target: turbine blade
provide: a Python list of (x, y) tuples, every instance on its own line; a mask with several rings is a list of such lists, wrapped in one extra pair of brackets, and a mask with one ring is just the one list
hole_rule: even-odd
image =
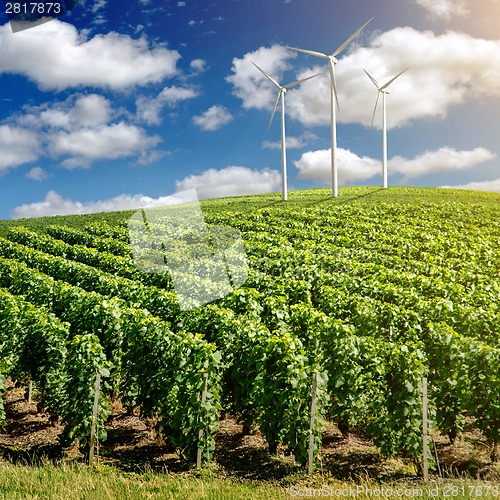
[(273, 109), (270, 119), (268, 127), (268, 131), (269, 130), (275, 114), (279, 102), (280, 96), (281, 98), (282, 90), (278, 91), (277, 95)]
[(364, 71), (370, 79), (373, 82), (377, 89), (379, 89), (379, 83), (364, 69), (363, 69)]
[(286, 48), (304, 53), (310, 55), (321, 58), (328, 59), (328, 57), (327, 55), (320, 52), (309, 50), (286, 46)]
[(276, 86), (279, 88), (281, 88), (281, 87), (277, 81), (273, 78), (265, 71), (252, 61), (252, 64), (262, 73)]
[(336, 81), (334, 68), (334, 64), (331, 60), (330, 63), (330, 71), (331, 85), (333, 89), (337, 106), (338, 109), (340, 110)]
[(287, 89), (291, 88), (299, 84), (316, 77), (321, 75), (324, 73), (320, 73), (313, 75), (299, 80), (289, 84), (285, 85), (284, 88)]
[(335, 57), (343, 51), (361, 32), (366, 26), (366, 25), (374, 19), (372, 18), (368, 21), (352, 35), (333, 53), (332, 52), (332, 57)]
[(380, 90), (377, 94), (377, 97), (373, 113), (372, 118), (371, 126), (373, 126), (375, 116), (379, 100), (380, 94)]
[(410, 68), (406, 68), (406, 69), (402, 71), (397, 75), (390, 80), (380, 88), (380, 90), (384, 90), (385, 89), (392, 83), (400, 76), (406, 71)]

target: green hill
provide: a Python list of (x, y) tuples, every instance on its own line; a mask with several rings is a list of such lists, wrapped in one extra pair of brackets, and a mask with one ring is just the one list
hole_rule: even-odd
[[(280, 444), (305, 465), (311, 443), (318, 454), (324, 421), (335, 422), (343, 431), (358, 430), (371, 437), (383, 456), (401, 453), (418, 463), (422, 452), (421, 423), (422, 378), (428, 378), (429, 403), (436, 427), (452, 441), (470, 421), (489, 444), (492, 461), (497, 459), (500, 436), (500, 286), (498, 282), (500, 230), (500, 194), (439, 189), (363, 187), (341, 189), (339, 198), (332, 200), (329, 189), (292, 191), (284, 204), (277, 193), (202, 201), (203, 212), (208, 225), (238, 228), (244, 241), (249, 275), (242, 287), (210, 304), (182, 311), (174, 285), (168, 274), (149, 274), (135, 267), (128, 241), (127, 220), (134, 211), (1, 222), (0, 235), (0, 298), (3, 310), (0, 346), (4, 374), (20, 379), (30, 377), (40, 387), (46, 407), (66, 423), (64, 438), (68, 443), (78, 437), (83, 448), (88, 445), (95, 375), (100, 372), (103, 380), (99, 417), (100, 439), (104, 439), (110, 396), (140, 410), (142, 415), (157, 416), (168, 440), (190, 461), (200, 453), (209, 460), (214, 454), (214, 435), (221, 410), (237, 417), (247, 428), (258, 427), (274, 452)], [(316, 387), (315, 428), (310, 430), (311, 387)], [(181, 251), (167, 257), (183, 263)]]

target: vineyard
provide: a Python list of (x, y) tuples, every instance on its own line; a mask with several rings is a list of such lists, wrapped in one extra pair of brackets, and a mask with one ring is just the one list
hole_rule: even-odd
[[(419, 463), (422, 452), (422, 378), (427, 377), (431, 425), (453, 442), (469, 421), (489, 443), (491, 461), (498, 460), (500, 437), (500, 197), (495, 194), (403, 188), (344, 188), (338, 199), (330, 199), (327, 190), (291, 191), (289, 203), (278, 202), (277, 195), (250, 196), (201, 202), (208, 226), (234, 227), (242, 234), (249, 273), (244, 285), (222, 298), (194, 309), (181, 310), (169, 273), (149, 273), (137, 268), (132, 257), (127, 221), (131, 211), (88, 222), (85, 218), (54, 218), (50, 221), (4, 221), (0, 227), (0, 393), (7, 379), (32, 382), (42, 395), (41, 405), (64, 424), (63, 444), (77, 443), (88, 452), (97, 373), (101, 378), (96, 437), (104, 441), (111, 402), (117, 400), (143, 417), (155, 417), (165, 437), (187, 461), (214, 459), (215, 435), (221, 415), (232, 415), (248, 429), (259, 428), (273, 453), (280, 445), (301, 464), (307, 464), (311, 443), (315, 457), (320, 452), (323, 427), (334, 422), (344, 433), (358, 429), (371, 438), (384, 457), (401, 453)], [(0, 399), (0, 426), (6, 420)]]

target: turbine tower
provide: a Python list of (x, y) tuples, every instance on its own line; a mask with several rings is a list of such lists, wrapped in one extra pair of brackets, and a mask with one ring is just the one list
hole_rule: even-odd
[(281, 145), (282, 167), (282, 200), (287, 201), (287, 177), (286, 154), (285, 123), (285, 94), (287, 90), (301, 83), (320, 75), (320, 74), (313, 75), (308, 77), (283, 86), (281, 85), (265, 71), (256, 64), (252, 62), (256, 68), (278, 88), (278, 92), (270, 119), (268, 129), (270, 128), (278, 103), (281, 97)]
[(383, 137), (382, 160), (382, 166), (383, 188), (387, 189), (387, 131), (386, 108), (386, 95), (391, 93), (388, 88), (396, 79), (410, 68), (406, 68), (382, 86), (365, 70), (365, 72), (377, 89), (378, 93), (372, 118), (372, 127), (380, 95), (382, 93), (383, 121)]
[(335, 102), (339, 108), (337, 89), (335, 78), (335, 65), (337, 62), (337, 56), (355, 39), (373, 18), (368, 21), (330, 55), (310, 50), (308, 50), (292, 47), (286, 47), (292, 50), (302, 52), (306, 54), (325, 59), (329, 62), (330, 84), (331, 112), (331, 157), (332, 179), (332, 196), (336, 198), (338, 195), (338, 177), (337, 158), (336, 151), (337, 147), (336, 130), (336, 109)]

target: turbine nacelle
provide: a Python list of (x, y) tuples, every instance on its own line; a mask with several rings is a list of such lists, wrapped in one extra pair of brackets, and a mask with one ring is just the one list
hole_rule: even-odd
[(269, 80), (278, 88), (278, 91), (271, 116), (268, 128), (270, 128), (277, 106), (282, 95), (284, 96), (287, 90), (304, 82), (308, 80), (317, 77), (323, 73), (316, 74), (299, 80), (283, 86), (281, 85), (272, 77), (264, 70), (252, 61), (252, 64)]
[(364, 69), (364, 71), (370, 79), (377, 89), (378, 93), (377, 98), (373, 112), (371, 125), (373, 126), (374, 119), (376, 112), (380, 95), (381, 93), (387, 95), (391, 93), (391, 92), (388, 88), (396, 79), (410, 68), (406, 68), (388, 81), (383, 85), (381, 87), (377, 80)]
[[(325, 54), (321, 52), (310, 50), (287, 46), (286, 48), (296, 51), (300, 52), (327, 60), (330, 64), (330, 74), (332, 91), (334, 94), (336, 103), (338, 108), (339, 108), (338, 96), (336, 83), (335, 78), (334, 70), (334, 66), (338, 61), (337, 56), (357, 37), (366, 26), (374, 18), (371, 18), (360, 28), (353, 34), (341, 45), (330, 55)], [(333, 101), (332, 104), (333, 107)]]

